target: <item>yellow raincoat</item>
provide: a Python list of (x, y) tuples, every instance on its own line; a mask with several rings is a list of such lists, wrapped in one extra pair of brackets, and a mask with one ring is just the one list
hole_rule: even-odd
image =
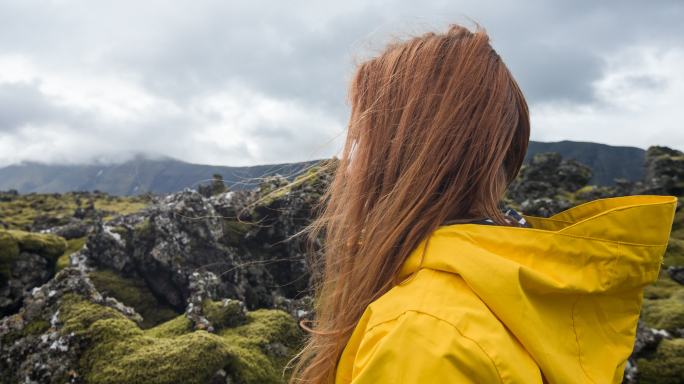
[(620, 383), (627, 359), (632, 350), (644, 286), (656, 280), (668, 241), (677, 201), (673, 196), (640, 195), (595, 200), (572, 208), (548, 218), (524, 216), (533, 228), (470, 224), (441, 225), (412, 252), (400, 271), (403, 281), (368, 306), (359, 321), (337, 364), (336, 383)]

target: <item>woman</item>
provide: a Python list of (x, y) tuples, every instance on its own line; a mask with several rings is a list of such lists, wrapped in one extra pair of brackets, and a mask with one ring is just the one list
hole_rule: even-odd
[(499, 208), (503, 194), (520, 169), (528, 144), (530, 127), (528, 109), (523, 94), (498, 54), (490, 46), (486, 32), (479, 27), (475, 32), (453, 24), (445, 34), (430, 33), (388, 46), (382, 54), (359, 65), (350, 87), (351, 114), (346, 143), (333, 180), (325, 196), (323, 211), (309, 229), (313, 240), (324, 231), (323, 261), (313, 265), (317, 272), (314, 327), (297, 361), (291, 382), (332, 383), (620, 383), (634, 340), (643, 287), (657, 278), (677, 202), (673, 196), (634, 196), (596, 200), (570, 209), (549, 218), (507, 215)]

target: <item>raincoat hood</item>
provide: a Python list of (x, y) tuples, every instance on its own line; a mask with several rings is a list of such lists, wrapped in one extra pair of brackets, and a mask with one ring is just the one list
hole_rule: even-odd
[(674, 196), (639, 195), (595, 200), (572, 208), (548, 218), (523, 215), (533, 228), (462, 224), (440, 226), (411, 253), (399, 273), (400, 280), (408, 281), (421, 267), (459, 275), (471, 289), (520, 343), (535, 361), (546, 380), (553, 383), (578, 382), (618, 382), (633, 347), (636, 325), (641, 307), (643, 287), (657, 279), (668, 240), (677, 202)]

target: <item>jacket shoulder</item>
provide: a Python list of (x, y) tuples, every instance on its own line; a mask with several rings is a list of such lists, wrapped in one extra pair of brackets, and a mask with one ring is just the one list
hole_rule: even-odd
[(337, 383), (350, 383), (359, 384), (372, 383), (469, 382), (474, 380), (478, 382), (497, 383), (503, 382), (495, 364), (490, 357), (477, 342), (465, 336), (453, 325), (430, 314), (408, 309), (393, 319), (378, 323), (367, 329), (355, 341), (353, 336), (349, 344), (355, 347), (353, 358), (341, 359), (337, 374)]
[[(532, 358), (460, 276), (450, 273), (429, 269), (420, 269), (412, 276), (387, 292), (367, 307), (351, 337), (341, 359), (341, 366), (347, 359), (347, 377), (356, 377), (369, 368), (369, 364), (380, 365), (359, 377), (371, 377), (379, 370), (383, 375), (392, 374), (383, 369), (395, 369), (410, 377), (420, 378), (423, 370), (432, 370), (454, 375), (454, 382), (468, 382), (468, 380), (457, 380), (459, 374), (465, 374), (478, 379), (477, 382), (518, 382), (541, 383), (539, 369)], [(414, 368), (398, 368), (404, 365), (403, 361)], [(425, 356), (424, 360), (415, 361), (416, 356)], [(395, 382), (390, 380), (381, 382)]]
[(451, 324), (457, 328), (465, 323), (471, 322), (486, 323), (496, 319), (488, 308), (470, 288), (464, 280), (458, 275), (441, 271), (423, 268), (399, 284), (395, 286), (368, 306), (367, 311), (370, 312), (368, 320), (368, 328), (383, 322), (390, 321), (407, 311), (411, 311), (431, 316)]

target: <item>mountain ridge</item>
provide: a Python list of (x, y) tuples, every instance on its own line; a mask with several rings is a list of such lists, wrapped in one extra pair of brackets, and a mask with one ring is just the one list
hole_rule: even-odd
[[(197, 164), (187, 162), (167, 156), (147, 156), (138, 153), (130, 160), (120, 163), (98, 163), (82, 165), (71, 165), (49, 164), (31, 161), (26, 161), (0, 168), (0, 190), (15, 189), (21, 193), (43, 193), (98, 190), (114, 195), (134, 195), (148, 193), (173, 193), (186, 187), (195, 188), (201, 183), (209, 182), (214, 174), (220, 174), (229, 188), (237, 190), (253, 188), (258, 184), (260, 178), (277, 173), (291, 179), (308, 167), (324, 159), (292, 163), (283, 163), (247, 166), (228, 166)], [(633, 181), (642, 179), (644, 174), (643, 166), (645, 150), (636, 147), (618, 146), (588, 142), (564, 141), (555, 142), (530, 141), (526, 158), (526, 163), (535, 153), (546, 152), (559, 152), (563, 158), (574, 159), (589, 166), (594, 172), (591, 183), (599, 185), (612, 185), (615, 178), (622, 178)]]

